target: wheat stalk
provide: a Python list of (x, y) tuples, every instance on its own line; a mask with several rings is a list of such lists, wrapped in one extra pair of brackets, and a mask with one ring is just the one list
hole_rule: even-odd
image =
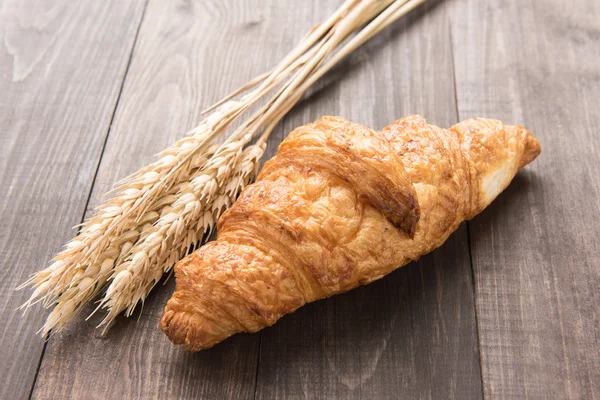
[[(101, 324), (109, 325), (121, 311), (130, 316), (137, 304), (143, 301), (162, 275), (214, 228), (217, 219), (255, 175), (269, 135), (276, 124), (301, 97), (310, 86), (341, 59), (389, 24), (420, 4), (424, 0), (346, 0), (330, 18), (313, 28), (273, 70), (254, 79), (207, 110), (212, 112), (189, 135), (161, 153), (158, 160), (120, 182), (113, 191), (117, 194), (98, 208), (97, 214), (83, 224), (80, 232), (55, 258), (49, 267), (34, 274), (32, 278), (19, 287), (32, 286), (34, 290), (30, 298), (22, 307), (26, 309), (38, 302), (53, 309), (41, 330), (42, 334), (59, 330), (69, 321), (109, 282), (108, 288), (97, 309), (105, 308), (108, 312)], [(263, 106), (248, 118), (218, 148), (213, 145), (217, 138), (226, 133), (233, 122), (271, 92), (275, 92)], [(342, 42), (367, 21), (372, 21), (343, 46)], [(256, 144), (249, 144), (260, 131), (261, 135)]]

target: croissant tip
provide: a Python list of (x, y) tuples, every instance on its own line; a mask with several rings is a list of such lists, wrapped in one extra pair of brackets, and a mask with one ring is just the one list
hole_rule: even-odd
[(518, 128), (522, 133), (525, 145), (524, 146), (524, 150), (519, 164), (519, 168), (522, 168), (533, 161), (541, 152), (541, 146), (539, 141), (535, 138), (531, 132), (524, 128), (519, 126)]

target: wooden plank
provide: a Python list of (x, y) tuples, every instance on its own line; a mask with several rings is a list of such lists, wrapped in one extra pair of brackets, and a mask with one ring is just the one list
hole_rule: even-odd
[(43, 322), (46, 313), (36, 307), (23, 318), (16, 308), (28, 298), (30, 291), (14, 292), (15, 287), (27, 279), (34, 271), (45, 267), (47, 262), (73, 234), (71, 227), (80, 223), (128, 62), (136, 30), (142, 11), (143, 2), (53, 1), (49, 2), (10, 0), (0, 4), (0, 144), (0, 266), (0, 361), (0, 399), (26, 399), (31, 390), (44, 344), (36, 332)]
[[(148, 4), (120, 102), (95, 184), (89, 209), (93, 208), (115, 181), (155, 159), (153, 155), (180, 137), (201, 120), (200, 111), (260, 73), (274, 66), (313, 25), (334, 9), (335, 3), (322, 11), (317, 0), (309, 3), (299, 0), (293, 6), (276, 0), (176, 1), (151, 0)], [(158, 327), (163, 308), (174, 289), (174, 279), (170, 278), (166, 287), (159, 287), (147, 301), (140, 318), (120, 319), (105, 337), (95, 327), (101, 316), (95, 317), (86, 324), (81, 317), (62, 335), (52, 338), (45, 354), (33, 397), (38, 399), (71, 398), (137, 398), (141, 399), (250, 398), (254, 395), (259, 335), (238, 335), (213, 349), (196, 354), (190, 354), (171, 344)], [(275, 151), (276, 143), (269, 145), (270, 155)]]
[[(314, 398), (325, 399), (449, 398), (472, 399), (482, 397), (471, 274), (466, 230), (463, 226), (442, 248), (368, 286), (305, 306), (262, 332), (256, 399)], [(337, 114), (378, 129), (407, 114), (420, 113), (432, 123), (447, 127), (457, 122), (448, 18), (444, 4), (416, 12), (362, 48), (336, 71), (336, 79), (325, 91), (293, 111), (285, 121), (285, 131), (325, 114)]]
[(594, 399), (600, 394), (600, 284), (599, 203), (600, 111), (597, 105), (600, 94), (600, 57), (598, 42), (600, 35), (600, 3), (594, 0), (527, 2), (516, 0), (470, 1), (454, 2), (453, 33), (457, 74), (457, 92), (460, 117), (482, 116), (495, 117), (526, 126), (541, 140), (542, 156), (523, 172), (504, 194), (483, 214), (470, 223), (471, 240), (476, 286), (476, 298), (485, 398), (551, 398)]

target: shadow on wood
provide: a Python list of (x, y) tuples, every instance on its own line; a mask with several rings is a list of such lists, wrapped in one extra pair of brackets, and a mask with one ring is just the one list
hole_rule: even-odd
[[(525, 207), (528, 201), (527, 196), (530, 196), (532, 191), (537, 191), (537, 189), (543, 185), (542, 178), (533, 171), (526, 168), (518, 173), (507, 188), (485, 209), (478, 215), (474, 218), (478, 225), (489, 226), (494, 222), (505, 219), (508, 212), (515, 207)], [(478, 242), (490, 240), (492, 234), (492, 230), (479, 229), (477, 235), (470, 237), (471, 246), (477, 246)], [(466, 223), (471, 224), (471, 222)]]

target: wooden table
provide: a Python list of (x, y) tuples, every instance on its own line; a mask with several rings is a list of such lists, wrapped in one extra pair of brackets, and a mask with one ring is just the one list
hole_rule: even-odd
[(12, 290), (48, 261), (74, 233), (70, 227), (82, 222), (116, 180), (154, 159), (154, 155), (200, 121), (200, 110), (273, 65), (314, 25), (334, 11), (341, 1), (213, 0), (53, 0), (0, 0), (0, 8), (0, 322), (0, 399), (77, 399), (170, 398), (250, 399), (521, 398), (591, 399), (600, 397), (600, 2), (593, 0), (434, 0), (376, 37), (324, 78), (312, 95), (292, 110), (272, 136), (268, 157), (291, 129), (326, 114), (341, 115), (377, 129), (409, 113), (420, 113), (433, 123), (446, 127), (472, 116), (494, 117), (529, 127), (542, 142), (543, 152), (485, 212), (461, 227), (441, 249), (373, 284), (305, 307), (258, 334), (236, 336), (208, 351), (189, 355), (171, 344), (157, 326), (164, 305), (175, 287), (173, 279), (150, 296), (140, 317), (119, 319), (107, 336), (95, 328), (100, 316), (85, 322), (83, 316), (46, 343), (35, 333), (48, 313), (36, 306), (24, 318), (15, 310), (30, 294)]

